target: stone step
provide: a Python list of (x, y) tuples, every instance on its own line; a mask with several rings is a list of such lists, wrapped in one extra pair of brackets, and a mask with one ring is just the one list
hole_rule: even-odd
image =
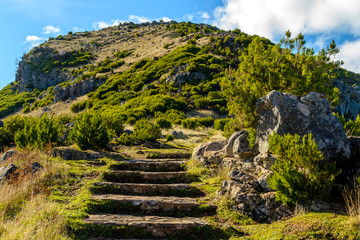
[(137, 196), (113, 194), (103, 194), (101, 195), (94, 195), (90, 198), (96, 200), (95, 211), (105, 213), (139, 214), (163, 215), (179, 217), (180, 216), (207, 216), (216, 214), (216, 205), (200, 204), (196, 199), (187, 197), (163, 196)]
[(177, 231), (187, 229), (193, 227), (210, 225), (205, 220), (198, 218), (185, 217), (183, 218), (166, 217), (154, 216), (138, 216), (115, 214), (93, 214), (88, 217), (90, 218), (84, 220), (85, 223), (101, 225), (108, 226), (125, 226), (135, 228), (144, 229), (152, 233), (153, 237), (164, 237), (168, 236)]
[(156, 184), (134, 183), (125, 183), (103, 182), (96, 182), (91, 189), (94, 194), (115, 194), (136, 195), (157, 196), (155, 195), (168, 196), (193, 197), (205, 196), (205, 194), (197, 188), (188, 184), (182, 184), (178, 183), (170, 184)]
[(112, 171), (108, 171), (103, 174), (103, 180), (111, 182), (134, 183), (186, 183), (193, 182), (199, 179), (194, 175), (192, 175), (185, 171), (173, 172), (150, 172), (140, 171), (118, 170), (114, 170)]
[(178, 171), (183, 171), (184, 169), (184, 164), (188, 161), (176, 159), (160, 159), (144, 160), (140, 160), (134, 159), (132, 160), (124, 160), (118, 163), (110, 165), (110, 169), (115, 170), (135, 170), (146, 171), (157, 172)]

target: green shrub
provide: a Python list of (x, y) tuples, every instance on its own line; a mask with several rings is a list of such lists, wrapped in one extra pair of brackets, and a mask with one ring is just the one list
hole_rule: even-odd
[(341, 116), (337, 113), (333, 115), (338, 118), (338, 119), (343, 126), (345, 130), (347, 136), (360, 136), (360, 115), (357, 116), (355, 120), (356, 121), (351, 120), (351, 119), (347, 121), (345, 117), (343, 116)]
[(155, 122), (160, 128), (166, 129), (170, 129), (172, 126), (171, 127), (171, 122), (164, 118), (160, 117), (161, 118), (157, 118)]
[(198, 125), (198, 121), (195, 119), (184, 119), (183, 121), (182, 119), (181, 125), (182, 123), (182, 127), (190, 129), (196, 129)]
[(134, 144), (135, 144), (135, 138), (133, 134), (122, 133), (119, 137), (118, 139), (118, 143), (122, 145), (130, 146)]
[(54, 143), (59, 143), (60, 128), (60, 124), (56, 121), (52, 117), (50, 118), (45, 115), (41, 116), (43, 117), (38, 118), (28, 117), (25, 122), (24, 128), (16, 132), (14, 139), (17, 147), (21, 149), (27, 147), (37, 148), (42, 149), (49, 144)]
[(12, 146), (15, 142), (14, 137), (15, 139), (15, 134), (20, 130), (24, 128), (25, 124), (27, 121), (28, 117), (23, 117), (18, 115), (16, 116), (7, 118), (4, 122), (4, 127), (0, 128), (0, 148), (2, 149), (6, 146)]
[(127, 124), (134, 125), (136, 122), (136, 118), (134, 117), (129, 117), (126, 122)]
[(84, 100), (86, 101), (82, 101), (71, 105), (70, 109), (73, 113), (77, 113), (84, 110), (86, 107), (86, 102), (88, 101)]
[(221, 84), (222, 91), (227, 98), (229, 112), (237, 118), (242, 128), (255, 127), (256, 121), (255, 104), (257, 100), (264, 96), (269, 92), (273, 90), (290, 93), (298, 96), (302, 96), (310, 92), (317, 92), (325, 94), (334, 103), (338, 102), (339, 93), (338, 89), (334, 88), (331, 83), (336, 77), (336, 70), (343, 62), (334, 60), (334, 56), (340, 51), (333, 40), (328, 47), (317, 52), (310, 49), (305, 46), (306, 41), (301, 33), (293, 39), (289, 30), (281, 40), (279, 44), (270, 46), (265, 44), (263, 40), (259, 37), (255, 37), (246, 50), (242, 52), (239, 58), (240, 63), (235, 73), (229, 73), (227, 78), (224, 78)]
[(174, 140), (174, 136), (172, 135), (168, 135), (170, 134), (166, 135), (166, 141), (173, 141)]
[(23, 110), (24, 115), (25, 113), (29, 113), (31, 109), (30, 108), (29, 106), (25, 106)]
[(227, 123), (231, 120), (228, 118), (224, 118), (226, 119), (216, 119), (214, 122), (214, 128), (217, 130), (222, 130), (223, 132), (226, 123)]
[(122, 116), (117, 114), (116, 114), (105, 113), (101, 114), (103, 121), (109, 130), (112, 130), (118, 136), (120, 136), (124, 130), (123, 121), (123, 120)]
[(208, 117), (204, 118), (198, 118), (196, 119), (198, 123), (199, 126), (206, 127), (212, 127), (214, 124), (214, 119), (211, 117)]
[(269, 150), (278, 157), (272, 167), (273, 174), (268, 179), (268, 183), (270, 188), (276, 191), (276, 199), (288, 205), (294, 205), (298, 203), (305, 203), (310, 200), (317, 199), (325, 200), (329, 195), (336, 176), (341, 172), (336, 168), (335, 163), (324, 163), (323, 156), (311, 134), (303, 136), (302, 142), (299, 135), (292, 135), (288, 134), (281, 136), (275, 133), (269, 137)]
[(111, 135), (108, 128), (100, 115), (86, 112), (77, 117), (75, 124), (69, 135), (69, 139), (74, 142), (82, 149), (94, 149), (104, 147), (110, 142), (112, 136)]
[(136, 122), (134, 126), (134, 135), (135, 139), (141, 142), (145, 142), (147, 141), (154, 142), (157, 140), (156, 139), (160, 138), (161, 134), (161, 130), (159, 126), (153, 123), (146, 119), (141, 119)]

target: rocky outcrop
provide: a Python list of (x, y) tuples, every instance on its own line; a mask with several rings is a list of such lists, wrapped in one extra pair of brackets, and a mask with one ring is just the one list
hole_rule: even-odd
[(56, 157), (60, 157), (66, 160), (91, 160), (98, 159), (102, 157), (102, 154), (98, 152), (92, 151), (91, 150), (83, 151), (78, 150), (67, 147), (58, 147), (53, 150), (53, 155)]
[(180, 66), (173, 69), (175, 73), (172, 75), (167, 77), (166, 81), (168, 84), (173, 83), (175, 87), (180, 87), (186, 83), (193, 82), (199, 82), (206, 79), (206, 75), (204, 73), (200, 72), (190, 72), (186, 71), (187, 65), (183, 66)]
[(339, 104), (335, 109), (340, 115), (344, 115), (346, 118), (355, 120), (354, 119), (360, 114), (360, 86), (359, 86), (355, 84), (351, 86), (350, 86), (346, 84), (341, 80), (335, 80), (332, 84), (340, 90), (340, 99)]
[[(254, 220), (260, 222), (265, 222), (269, 223), (275, 220), (279, 220), (292, 214), (292, 210), (284, 205), (279, 203), (275, 201), (275, 192), (264, 189), (262, 187), (259, 183), (256, 177), (254, 177), (245, 173), (237, 173), (238, 177), (236, 179), (226, 180), (222, 182), (220, 190), (218, 193), (218, 196), (230, 196), (234, 200), (236, 205), (235, 208), (240, 212), (250, 217)], [(234, 175), (231, 172), (230, 175)]]
[(225, 153), (227, 157), (232, 157), (234, 156), (233, 151), (234, 146), (234, 142), (240, 135), (244, 134), (244, 132), (245, 130), (241, 131), (237, 131), (235, 132), (229, 137), (227, 145), (225, 147)]
[(255, 152), (249, 145), (248, 137), (249, 135), (247, 131), (244, 130), (240, 132), (240, 133), (235, 139), (233, 143), (233, 156), (236, 158), (245, 160), (246, 159), (255, 155)]
[(6, 161), (6, 160), (12, 156), (15, 152), (14, 150), (8, 150), (8, 151), (4, 153), (4, 155), (0, 158), (0, 162)]
[(330, 160), (349, 159), (351, 155), (350, 144), (345, 134), (343, 127), (336, 117), (332, 115), (329, 104), (324, 95), (312, 92), (300, 98), (290, 94), (283, 93), (276, 91), (272, 91), (256, 102), (256, 110), (258, 117), (256, 137), (256, 142), (259, 152), (264, 153), (268, 152), (268, 140), (271, 133), (276, 132), (281, 135), (288, 133), (293, 134), (297, 134), (301, 136), (312, 133), (315, 140), (323, 154), (326, 160)]
[(56, 86), (53, 91), (54, 91), (54, 101), (56, 102), (60, 101), (64, 101), (68, 99), (72, 99), (77, 97), (82, 96), (90, 92), (95, 90), (101, 85), (105, 82), (105, 80), (95, 79), (88, 79), (90, 80), (85, 80), (78, 82), (76, 82), (69, 86), (63, 87), (59, 85)]
[(10, 165), (0, 168), (0, 184), (4, 182), (3, 181), (9, 178), (13, 175), (14, 175), (16, 170), (17, 170), (17, 168), (14, 164), (10, 164)]
[(28, 90), (31, 90), (35, 88), (40, 89), (46, 89), (51, 86), (54, 86), (65, 81), (69, 80), (69, 76), (62, 72), (54, 68), (48, 68), (44, 66), (48, 65), (53, 63), (46, 63), (46, 61), (50, 61), (49, 59), (60, 61), (66, 59), (72, 52), (61, 52), (59, 53), (55, 51), (52, 48), (44, 46), (45, 47), (38, 47), (33, 49), (30, 53), (23, 56), (18, 68), (16, 75), (15, 81), (19, 83), (17, 87), (20, 92)]
[(225, 156), (225, 152), (224, 148), (226, 143), (226, 141), (211, 141), (213, 142), (208, 142), (198, 145), (193, 151), (192, 158), (197, 161), (204, 165), (214, 164), (218, 164), (220, 163), (222, 158)]

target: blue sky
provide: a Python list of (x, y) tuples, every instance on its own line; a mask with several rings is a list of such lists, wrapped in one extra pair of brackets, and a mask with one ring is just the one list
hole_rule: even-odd
[(294, 33), (304, 32), (310, 47), (317, 49), (325, 46), (334, 38), (341, 49), (339, 57), (345, 61), (345, 67), (356, 72), (360, 72), (360, 0), (352, 0), (240, 0), (147, 0), (46, 0), (0, 0), (0, 24), (1, 29), (0, 46), (0, 88), (15, 80), (16, 61), (21, 59), (21, 56), (35, 46), (49, 38), (72, 31), (87, 31), (117, 24), (122, 21), (142, 22), (162, 19), (167, 20), (202, 22), (212, 24), (226, 30), (238, 28), (247, 33), (265, 36), (276, 42), (288, 28)]

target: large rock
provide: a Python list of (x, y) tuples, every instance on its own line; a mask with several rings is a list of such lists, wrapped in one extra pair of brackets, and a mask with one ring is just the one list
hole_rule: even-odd
[(15, 152), (14, 150), (8, 150), (8, 151), (4, 153), (4, 155), (0, 158), (0, 162), (2, 162), (6, 160), (12, 156)]
[(360, 112), (360, 86), (354, 84), (351, 86), (348, 85), (341, 80), (335, 80), (334, 82), (333, 80), (333, 85), (339, 89), (341, 94), (340, 93), (339, 105), (334, 109), (341, 115), (343, 115), (348, 118), (355, 119)]
[(332, 115), (329, 104), (324, 95), (312, 92), (300, 98), (290, 94), (283, 93), (276, 91), (271, 91), (264, 97), (257, 101), (256, 106), (256, 111), (258, 115), (256, 143), (258, 147), (259, 152), (264, 153), (268, 152), (268, 145), (269, 135), (275, 132), (281, 135), (288, 133), (293, 134), (297, 134), (301, 136), (312, 133), (314, 138), (323, 154), (326, 160), (330, 160), (349, 159), (351, 155), (350, 145), (343, 128), (341, 124), (336, 117)]
[(244, 133), (244, 131), (237, 131), (235, 132), (229, 137), (227, 145), (225, 147), (225, 153), (227, 157), (231, 157), (235, 156), (233, 154), (233, 148), (234, 142), (238, 137)]
[(224, 146), (225, 148), (226, 141), (213, 141), (209, 142), (203, 143), (197, 146), (193, 151), (192, 158), (204, 165), (211, 164), (218, 164), (220, 163), (222, 158), (224, 157), (225, 153)]
[(75, 98), (79, 96), (82, 96), (96, 89), (105, 82), (105, 80), (97, 79), (87, 79), (89, 80), (85, 80), (78, 82), (76, 82), (69, 86), (67, 86), (63, 88), (62, 86), (58, 85), (53, 89), (54, 95), (54, 102), (63, 101), (68, 100), (66, 99), (71, 99)]
[(279, 203), (275, 199), (275, 191), (264, 191), (260, 185), (257, 179), (247, 174), (243, 173), (234, 172), (230, 174), (231, 180), (226, 180), (222, 182), (218, 196), (228, 196), (235, 201), (235, 209), (250, 217), (254, 220), (260, 222), (271, 222), (275, 220), (279, 220), (292, 214), (292, 210), (284, 205)]
[(14, 164), (10, 164), (10, 165), (0, 168), (0, 183), (1, 183), (5, 180), (9, 178), (12, 175), (16, 173), (14, 172), (18, 169), (17, 168)]
[(243, 130), (234, 141), (233, 144), (233, 154), (235, 158), (246, 160), (248, 158), (255, 155), (255, 152), (250, 148), (248, 138), (249, 135), (247, 131)]

